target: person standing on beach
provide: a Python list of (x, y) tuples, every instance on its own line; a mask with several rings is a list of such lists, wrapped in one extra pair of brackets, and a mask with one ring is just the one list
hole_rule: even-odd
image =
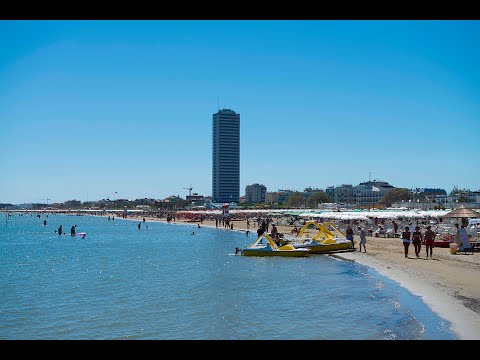
[(257, 231), (258, 238), (259, 237), (262, 235), (263, 235), (264, 231), (262, 227), (259, 227)]
[(426, 231), (424, 235), (424, 237), (426, 248), (426, 256), (428, 260), (428, 258), (429, 248), (430, 250), (430, 258), (434, 259), (433, 258), (432, 255), (434, 244), (435, 235), (434, 231), (431, 230), (431, 226), (427, 226)]
[(276, 224), (272, 224), (271, 236), (274, 238), (276, 238), (278, 233), (278, 231), (275, 225)]
[(405, 227), (404, 233), (403, 231), (402, 233), (402, 242), (404, 246), (405, 258), (409, 257), (408, 256), (408, 250), (410, 243), (410, 239), (411, 235), (409, 227)]
[(455, 242), (457, 245), (459, 249), (462, 244), (462, 243), (460, 235), (460, 229), (458, 224), (456, 222), (455, 226), (456, 230)]
[(394, 233), (397, 234), (398, 229), (398, 225), (395, 221), (394, 219), (393, 221)]
[(350, 226), (348, 226), (346, 232), (345, 231), (346, 235), (346, 239), (351, 241), (352, 243), (352, 248), (356, 248), (354, 246), (354, 242), (353, 231)]
[(358, 227), (360, 239), (359, 248), (359, 249), (361, 253), (362, 244), (364, 248), (364, 252), (366, 252), (366, 246), (365, 248), (366, 240), (366, 235), (364, 230), (360, 227)]
[(420, 230), (420, 227), (416, 225), (415, 230), (412, 235), (412, 242), (414, 246), (415, 250), (415, 254), (418, 259), (420, 257), (421, 243), (423, 239), (423, 236)]

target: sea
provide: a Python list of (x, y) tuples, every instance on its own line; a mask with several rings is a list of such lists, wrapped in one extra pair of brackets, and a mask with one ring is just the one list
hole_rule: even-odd
[[(449, 323), (430, 310), (421, 299), (371, 268), (327, 255), (312, 255), (305, 258), (251, 257), (235, 255), (235, 247), (242, 248), (254, 242), (255, 237), (238, 231), (147, 221), (138, 229), (139, 221), (118, 219), (110, 220), (105, 216), (91, 216), (42, 214), (40, 218), (30, 214), (13, 213), (10, 217), (0, 213), (0, 339), (149, 339), (210, 340), (297, 339), (314, 340), (386, 339), (457, 339)], [(85, 237), (70, 235), (70, 227), (77, 224), (76, 233), (85, 232)], [(55, 231), (61, 224), (66, 235), (59, 236)]]

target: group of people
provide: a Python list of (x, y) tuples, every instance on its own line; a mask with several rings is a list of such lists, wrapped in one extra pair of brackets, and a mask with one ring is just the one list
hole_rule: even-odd
[[(56, 229), (55, 232), (56, 233), (61, 236), (62, 234), (65, 235), (65, 233), (63, 231), (63, 225), (60, 225), (57, 231)], [(78, 225), (73, 225), (70, 230), (71, 237), (76, 235), (76, 226)]]
[[(364, 252), (366, 252), (366, 234), (364, 230), (360, 227), (358, 227), (359, 234), (360, 238), (359, 249), (360, 253), (362, 250), (362, 246), (363, 244)], [(352, 248), (355, 248), (354, 243), (354, 233), (350, 226), (348, 226), (346, 230), (346, 239), (351, 241), (352, 243)]]
[(410, 243), (414, 245), (415, 254), (418, 259), (420, 256), (421, 246), (423, 242), (426, 247), (426, 257), (428, 258), (429, 254), (433, 260), (433, 253), (434, 241), (436, 234), (431, 230), (431, 226), (427, 226), (425, 233), (423, 235), (419, 226), (416, 226), (414, 233), (410, 232), (410, 228), (406, 226), (402, 234), (402, 242), (404, 246), (404, 250), (405, 258), (408, 258), (408, 254)]

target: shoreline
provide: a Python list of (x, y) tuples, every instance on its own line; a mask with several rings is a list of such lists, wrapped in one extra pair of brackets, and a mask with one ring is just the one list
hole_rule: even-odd
[(344, 260), (353, 261), (372, 268), (382, 275), (387, 277), (406, 289), (414, 295), (419, 296), (430, 309), (442, 318), (448, 321), (451, 325), (451, 331), (462, 340), (478, 340), (480, 337), (480, 315), (465, 305), (458, 297), (452, 296), (433, 284), (426, 282), (421, 282), (415, 277), (403, 270), (389, 264), (382, 260), (369, 257), (362, 257), (359, 252), (345, 253), (335, 254), (336, 257)]
[[(448, 249), (434, 248), (434, 260), (412, 259), (413, 246), (411, 246), (409, 259), (405, 259), (403, 255), (403, 247), (397, 239), (367, 237), (367, 253), (354, 252), (326, 254), (347, 261), (353, 261), (372, 268), (382, 275), (387, 277), (416, 296), (419, 296), (426, 305), (439, 316), (449, 322), (451, 331), (461, 340), (480, 340), (480, 300), (480, 287), (477, 283), (480, 276), (480, 262), (478, 256), (451, 255)], [(235, 221), (233, 230), (215, 226), (215, 222), (207, 219), (202, 222), (185, 222), (180, 218), (170, 224), (196, 227), (200, 223), (204, 227), (229, 231), (246, 232), (246, 221)], [(146, 222), (158, 222), (167, 223), (166, 219), (153, 218), (145, 217)], [(133, 216), (123, 220), (139, 221), (143, 223), (143, 217)], [(280, 232), (287, 233), (291, 227), (283, 226), (277, 226)], [(256, 228), (252, 226), (249, 230), (253, 241), (256, 236)], [(462, 282), (462, 271), (467, 279)], [(358, 236), (354, 237), (358, 246)], [(437, 271), (441, 273), (438, 277)]]

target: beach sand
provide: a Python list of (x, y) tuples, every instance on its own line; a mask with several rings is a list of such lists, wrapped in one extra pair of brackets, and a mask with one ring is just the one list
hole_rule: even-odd
[[(344, 252), (331, 255), (342, 259), (354, 261), (373, 268), (383, 275), (395, 281), (415, 295), (420, 296), (427, 305), (440, 316), (452, 324), (452, 330), (461, 339), (480, 339), (480, 253), (459, 254), (450, 254), (450, 248), (433, 248), (433, 259), (426, 259), (425, 246), (422, 246), (421, 256), (418, 260), (415, 256), (413, 245), (409, 247), (409, 258), (404, 258), (404, 249), (400, 238), (376, 238), (367, 236), (367, 252)], [(246, 221), (233, 221), (235, 231), (243, 231), (247, 230)], [(276, 226), (280, 233), (289, 234), (293, 226)], [(250, 228), (252, 244), (256, 238), (257, 227), (253, 227), (252, 221)], [(215, 228), (215, 221), (204, 220), (200, 225)], [(175, 223), (196, 226), (200, 222), (185, 222), (177, 219)], [(146, 218), (147, 221), (159, 221), (166, 222), (165, 220)], [(359, 238), (355, 235), (355, 243), (357, 250)], [(135, 220), (142, 220), (140, 216)], [(223, 229), (220, 224), (218, 229)]]

